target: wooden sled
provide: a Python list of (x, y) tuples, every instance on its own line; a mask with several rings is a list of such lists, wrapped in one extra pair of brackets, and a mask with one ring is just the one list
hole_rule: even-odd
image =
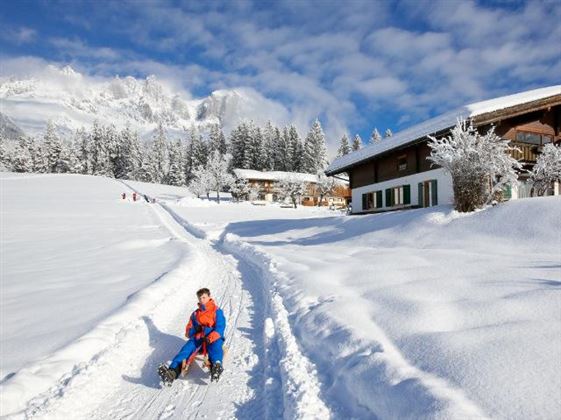
[[(189, 359), (183, 360), (182, 365), (181, 373), (181, 377), (185, 377), (187, 374), (190, 367), (196, 358), (202, 359), (203, 367), (209, 369), (210, 369), (211, 365), (207, 354), (202, 354), (200, 349), (192, 354)], [(228, 351), (228, 347), (225, 345), (223, 345), (223, 358), (225, 359), (227, 355)]]

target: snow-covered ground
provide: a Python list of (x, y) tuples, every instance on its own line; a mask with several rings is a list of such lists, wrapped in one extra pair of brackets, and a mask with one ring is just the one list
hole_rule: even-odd
[(334, 413), (366, 417), (373, 414), (382, 417), (463, 417), (471, 415), (486, 415), (496, 418), (555, 418), (561, 412), (559, 362), (561, 349), (561, 198), (553, 197), (515, 201), (477, 213), (461, 216), (447, 207), (355, 217), (300, 218), (302, 213), (242, 206), (240, 211), (230, 208), (173, 208), (197, 228), (208, 230), (210, 238), (222, 238), (224, 246), (262, 266), (276, 284), (290, 314), (293, 332), (302, 348), (319, 370), (322, 390)]
[[(225, 202), (220, 205), (194, 199), (184, 189), (82, 176), (6, 176), (2, 175), (2, 375), (18, 372), (0, 383), (1, 414), (17, 417), (64, 418), (337, 418), (556, 418), (561, 411), (559, 361), (561, 354), (561, 198), (518, 200), (469, 215), (458, 215), (447, 207), (350, 217), (323, 209), (305, 208), (296, 209)], [(170, 389), (159, 389), (155, 368), (160, 361), (171, 358), (182, 342), (183, 323), (194, 306), (194, 291), (203, 286), (210, 287), (228, 317), (226, 371), (219, 384), (208, 385), (208, 375), (198, 368)], [(118, 196), (127, 187), (156, 198), (156, 203), (121, 201)], [(47, 328), (49, 340), (35, 335)]]
[(124, 304), (128, 297), (150, 284), (159, 274), (176, 264), (180, 256), (180, 252), (149, 209), (129, 200), (122, 200), (119, 194), (127, 189), (119, 183), (101, 178), (75, 175), (29, 175), (1, 174), (2, 226), (2, 353), (0, 376), (2, 378), (70, 343), (89, 331), (92, 327)]

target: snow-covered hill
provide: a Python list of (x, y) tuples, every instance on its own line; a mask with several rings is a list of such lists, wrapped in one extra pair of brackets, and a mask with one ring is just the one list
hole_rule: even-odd
[(284, 107), (264, 97), (250, 87), (216, 91), (206, 98), (190, 99), (185, 91), (175, 89), (153, 76), (142, 79), (130, 77), (107, 79), (94, 78), (77, 72), (69, 66), (59, 68), (49, 64), (45, 69), (28, 76), (15, 76), (0, 78), (0, 111), (3, 115), (0, 119), (0, 131), (12, 137), (22, 131), (28, 134), (35, 135), (43, 132), (48, 120), (52, 120), (61, 134), (67, 134), (81, 127), (89, 127), (96, 119), (105, 124), (114, 123), (119, 129), (128, 124), (143, 136), (149, 135), (161, 121), (171, 133), (179, 134), (193, 125), (204, 128), (212, 124), (220, 124), (227, 132), (242, 119), (252, 119), (261, 124), (269, 119), (279, 124), (288, 122), (288, 113)]

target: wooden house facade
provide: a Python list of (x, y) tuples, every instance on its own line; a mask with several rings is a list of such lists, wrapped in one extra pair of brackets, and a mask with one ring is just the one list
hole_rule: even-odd
[[(243, 169), (234, 169), (234, 173), (237, 178), (242, 178), (247, 180), (249, 185), (257, 192), (257, 199), (268, 202), (273, 202), (278, 200), (277, 193), (277, 184), (283, 179), (288, 177), (299, 180), (306, 185), (304, 193), (300, 198), (300, 204), (306, 206), (317, 206), (319, 201), (319, 193), (317, 189), (317, 176), (313, 174), (275, 171), (262, 171)], [(351, 191), (347, 183), (341, 180), (337, 180), (336, 185), (332, 192), (323, 198), (321, 205), (338, 208), (342, 207), (346, 207), (351, 198)]]
[[(496, 134), (510, 141), (520, 149), (512, 155), (522, 162), (525, 170), (531, 169), (544, 144), (561, 142), (561, 86), (554, 86), (469, 105), (419, 124), (391, 137), (335, 160), (326, 171), (326, 175), (349, 174), (353, 213), (384, 211), (402, 208), (425, 207), (453, 202), (452, 178), (441, 168), (436, 167), (427, 159), (431, 153), (427, 135), (438, 137), (448, 135), (459, 117), (470, 119), (475, 127), (482, 133), (494, 126)], [(521, 171), (519, 176), (520, 186), (505, 191), (506, 198), (529, 197), (531, 187), (525, 171)], [(553, 185), (549, 194), (560, 194), (559, 185)]]

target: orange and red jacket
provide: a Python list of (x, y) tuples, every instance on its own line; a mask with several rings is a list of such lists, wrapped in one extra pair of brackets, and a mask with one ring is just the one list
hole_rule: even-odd
[(215, 303), (213, 299), (210, 299), (206, 305), (198, 304), (198, 309), (193, 312), (186, 327), (186, 336), (190, 338), (199, 339), (206, 338), (209, 343), (212, 343), (217, 340), (224, 337), (224, 332), (226, 325), (225, 318), (223, 312)]

